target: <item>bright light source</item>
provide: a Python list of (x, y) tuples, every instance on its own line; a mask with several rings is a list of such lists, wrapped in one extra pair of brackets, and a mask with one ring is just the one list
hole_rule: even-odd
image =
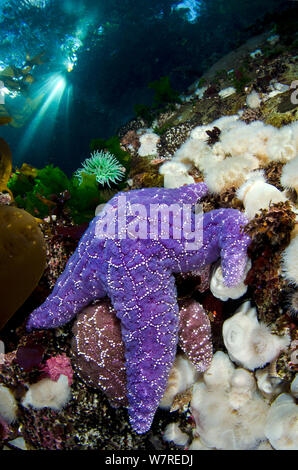
[(58, 82), (54, 90), (54, 92), (58, 92), (58, 89), (59, 91), (62, 87), (64, 89), (66, 85), (66, 81), (64, 77), (61, 77), (58, 81)]
[(64, 76), (60, 74), (49, 75), (48, 80), (36, 91), (37, 95), (33, 100), (45, 95), (43, 103), (27, 128), (25, 133), (19, 145), (18, 153), (22, 155), (25, 153), (32, 142), (36, 137), (42, 128), (42, 126), (46, 126), (47, 131), (49, 138), (51, 138), (59, 108), (66, 89), (68, 88), (67, 82)]
[(66, 67), (68, 72), (71, 72), (72, 71), (74, 67), (74, 63), (69, 60), (68, 62), (67, 60)]

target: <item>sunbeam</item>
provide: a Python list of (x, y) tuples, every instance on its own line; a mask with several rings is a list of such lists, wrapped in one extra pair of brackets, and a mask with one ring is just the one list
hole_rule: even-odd
[(68, 85), (66, 78), (60, 73), (55, 74), (50, 76), (44, 85), (35, 92), (36, 96), (45, 95), (43, 103), (32, 120), (29, 124), (19, 144), (18, 152), (20, 156), (24, 155), (34, 140), (38, 136), (40, 132), (46, 133), (48, 141), (52, 138), (54, 128), (58, 112), (61, 107), (61, 104), (65, 97), (67, 98), (66, 109), (67, 110), (69, 106), (69, 101), (71, 94), (72, 85)]

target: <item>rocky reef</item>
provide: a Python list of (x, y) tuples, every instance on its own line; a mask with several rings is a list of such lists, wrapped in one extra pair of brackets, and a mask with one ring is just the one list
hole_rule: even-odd
[[(1, 260), (0, 351), (0, 449), (82, 450), (91, 449), (105, 450), (298, 449), (297, 373), (298, 365), (297, 239), (298, 124), (294, 82), (298, 75), (297, 57), (285, 33), (270, 33), (255, 38), (218, 62), (185, 92), (160, 111), (148, 112), (125, 124), (114, 137), (107, 141), (94, 140), (92, 150), (111, 153), (122, 181), (110, 177), (108, 188), (89, 173), (77, 180), (50, 166), (39, 171), (27, 165), (12, 170), (13, 161), (7, 143), (0, 141), (0, 256)], [(102, 244), (96, 234), (96, 222), (103, 219), (108, 205), (115, 209), (116, 202), (126, 195), (129, 203), (149, 205), (154, 202), (193, 204), (192, 221), (200, 203), (205, 233), (202, 249), (188, 257), (173, 239), (161, 242), (111, 240)]]

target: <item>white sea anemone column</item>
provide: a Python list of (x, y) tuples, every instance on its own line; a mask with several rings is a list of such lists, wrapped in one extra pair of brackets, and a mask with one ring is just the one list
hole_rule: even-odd
[(237, 310), (235, 314), (223, 323), (223, 335), (224, 343), (227, 349), (229, 356), (233, 361), (250, 370), (262, 367), (266, 364), (277, 358), (281, 351), (289, 345), (290, 341), (289, 335), (279, 336), (272, 334), (269, 328), (263, 323), (258, 321), (256, 309), (251, 306), (248, 300)]
[(268, 413), (265, 428), (265, 434), (273, 447), (277, 450), (298, 450), (298, 405), (296, 405), (293, 397), (285, 393), (281, 393), (272, 404)]

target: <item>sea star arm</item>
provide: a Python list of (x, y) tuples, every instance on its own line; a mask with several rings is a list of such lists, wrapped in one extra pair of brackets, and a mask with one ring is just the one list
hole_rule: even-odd
[[(140, 202), (144, 204), (148, 204), (156, 202), (160, 204), (169, 204), (177, 203), (194, 204), (208, 194), (208, 188), (205, 182), (200, 182), (172, 189), (158, 188), (144, 188), (140, 190), (134, 190), (126, 193), (126, 198), (131, 202)], [(123, 195), (123, 193), (119, 193), (118, 195)]]
[(194, 203), (201, 200), (202, 198), (208, 194), (208, 188), (206, 184), (207, 183), (202, 182), (200, 183), (196, 183), (181, 187), (176, 189), (177, 193), (179, 194), (178, 198), (180, 202), (185, 203)]
[[(122, 337), (125, 344), (128, 407), (131, 425), (138, 434), (149, 430), (155, 413), (166, 387), (168, 376), (175, 357), (178, 338), (178, 330), (179, 312), (176, 298), (177, 294), (174, 278), (171, 273), (162, 267), (154, 256), (150, 257), (138, 243), (125, 254), (118, 243), (119, 255), (109, 261), (109, 277), (116, 279), (109, 294), (116, 312), (117, 317), (121, 320)], [(148, 253), (154, 246), (154, 242), (148, 240)], [(129, 255), (130, 262), (126, 261)], [(122, 266), (126, 266), (125, 271)]]
[(248, 221), (246, 217), (241, 212), (234, 210), (225, 210), (226, 215), (223, 219), (220, 229), (219, 245), (221, 250), (221, 263), (225, 286), (231, 287), (236, 285), (243, 280), (243, 276), (248, 257), (247, 256), (247, 248), (251, 241), (250, 237), (243, 230)]
[(64, 271), (58, 280), (52, 292), (43, 304), (32, 312), (27, 323), (27, 328), (29, 331), (35, 328), (51, 328), (63, 325), (68, 322), (84, 307), (88, 305), (92, 300), (104, 297), (106, 293), (102, 283), (99, 278), (98, 273), (97, 261), (98, 255), (102, 250), (102, 243), (93, 237), (94, 222), (92, 222), (80, 242), (76, 250), (69, 260)]

